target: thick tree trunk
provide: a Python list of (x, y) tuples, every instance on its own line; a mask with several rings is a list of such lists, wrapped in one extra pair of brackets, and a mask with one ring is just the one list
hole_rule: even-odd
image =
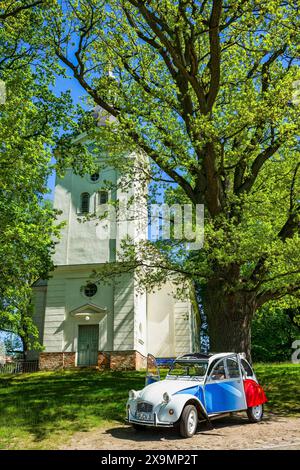
[(236, 292), (229, 294), (224, 292), (221, 284), (209, 282), (205, 288), (203, 294), (203, 301), (204, 311), (207, 318), (211, 352), (245, 352), (247, 357), (251, 362), (251, 322), (256, 309), (255, 300), (255, 296), (240, 292)]

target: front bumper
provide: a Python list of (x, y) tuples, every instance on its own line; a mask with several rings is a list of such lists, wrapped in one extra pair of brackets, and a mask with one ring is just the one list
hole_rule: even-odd
[(157, 415), (154, 411), (153, 415), (153, 419), (151, 420), (143, 420), (137, 419), (132, 416), (130, 412), (128, 412), (127, 415), (125, 422), (129, 424), (137, 424), (145, 426), (154, 427), (173, 427), (175, 423), (169, 422), (163, 422), (158, 420)]

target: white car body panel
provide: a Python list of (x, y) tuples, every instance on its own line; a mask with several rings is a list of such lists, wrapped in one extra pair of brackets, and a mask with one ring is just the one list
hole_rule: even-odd
[[(179, 420), (183, 409), (186, 403), (191, 400), (198, 403), (199, 407), (203, 411), (204, 419), (206, 414), (206, 413), (201, 403), (197, 397), (190, 394), (183, 393), (185, 389), (190, 389), (199, 385), (201, 381), (197, 380), (166, 379), (158, 382), (153, 383), (147, 386), (139, 392), (136, 398), (127, 400), (127, 408), (128, 412), (127, 419), (130, 422), (134, 422), (149, 425), (172, 425)], [(152, 412), (153, 418), (150, 422), (140, 419), (136, 419), (137, 405), (142, 402), (152, 404), (153, 408)], [(167, 404), (163, 400), (163, 395), (166, 391), (171, 399)], [(173, 414), (168, 413), (173, 409)]]
[(166, 391), (170, 396), (182, 390), (196, 386), (203, 382), (205, 380), (200, 381), (196, 380), (169, 379), (168, 379), (153, 383), (147, 386), (140, 391), (139, 398), (142, 401), (148, 401), (154, 403), (162, 400), (162, 396)]

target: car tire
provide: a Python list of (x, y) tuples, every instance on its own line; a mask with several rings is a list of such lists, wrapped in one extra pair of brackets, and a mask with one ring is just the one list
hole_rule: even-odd
[(146, 427), (143, 425), (135, 423), (132, 423), (132, 427), (137, 431), (141, 431), (145, 430)]
[(193, 436), (195, 433), (197, 429), (198, 421), (198, 415), (196, 407), (193, 405), (187, 405), (183, 410), (180, 421), (179, 432), (180, 430), (180, 435), (185, 438), (189, 438)]
[(247, 414), (248, 418), (251, 423), (256, 423), (261, 421), (263, 417), (263, 412), (264, 412), (263, 408), (263, 404), (251, 407), (250, 406), (247, 410)]

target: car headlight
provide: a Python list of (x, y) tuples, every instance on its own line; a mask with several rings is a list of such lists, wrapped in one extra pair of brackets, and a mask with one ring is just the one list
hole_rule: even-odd
[(134, 390), (130, 390), (129, 393), (129, 399), (135, 399), (137, 397), (138, 393)]
[(168, 393), (166, 391), (163, 395), (163, 401), (166, 403), (168, 403), (170, 400), (171, 399)]

